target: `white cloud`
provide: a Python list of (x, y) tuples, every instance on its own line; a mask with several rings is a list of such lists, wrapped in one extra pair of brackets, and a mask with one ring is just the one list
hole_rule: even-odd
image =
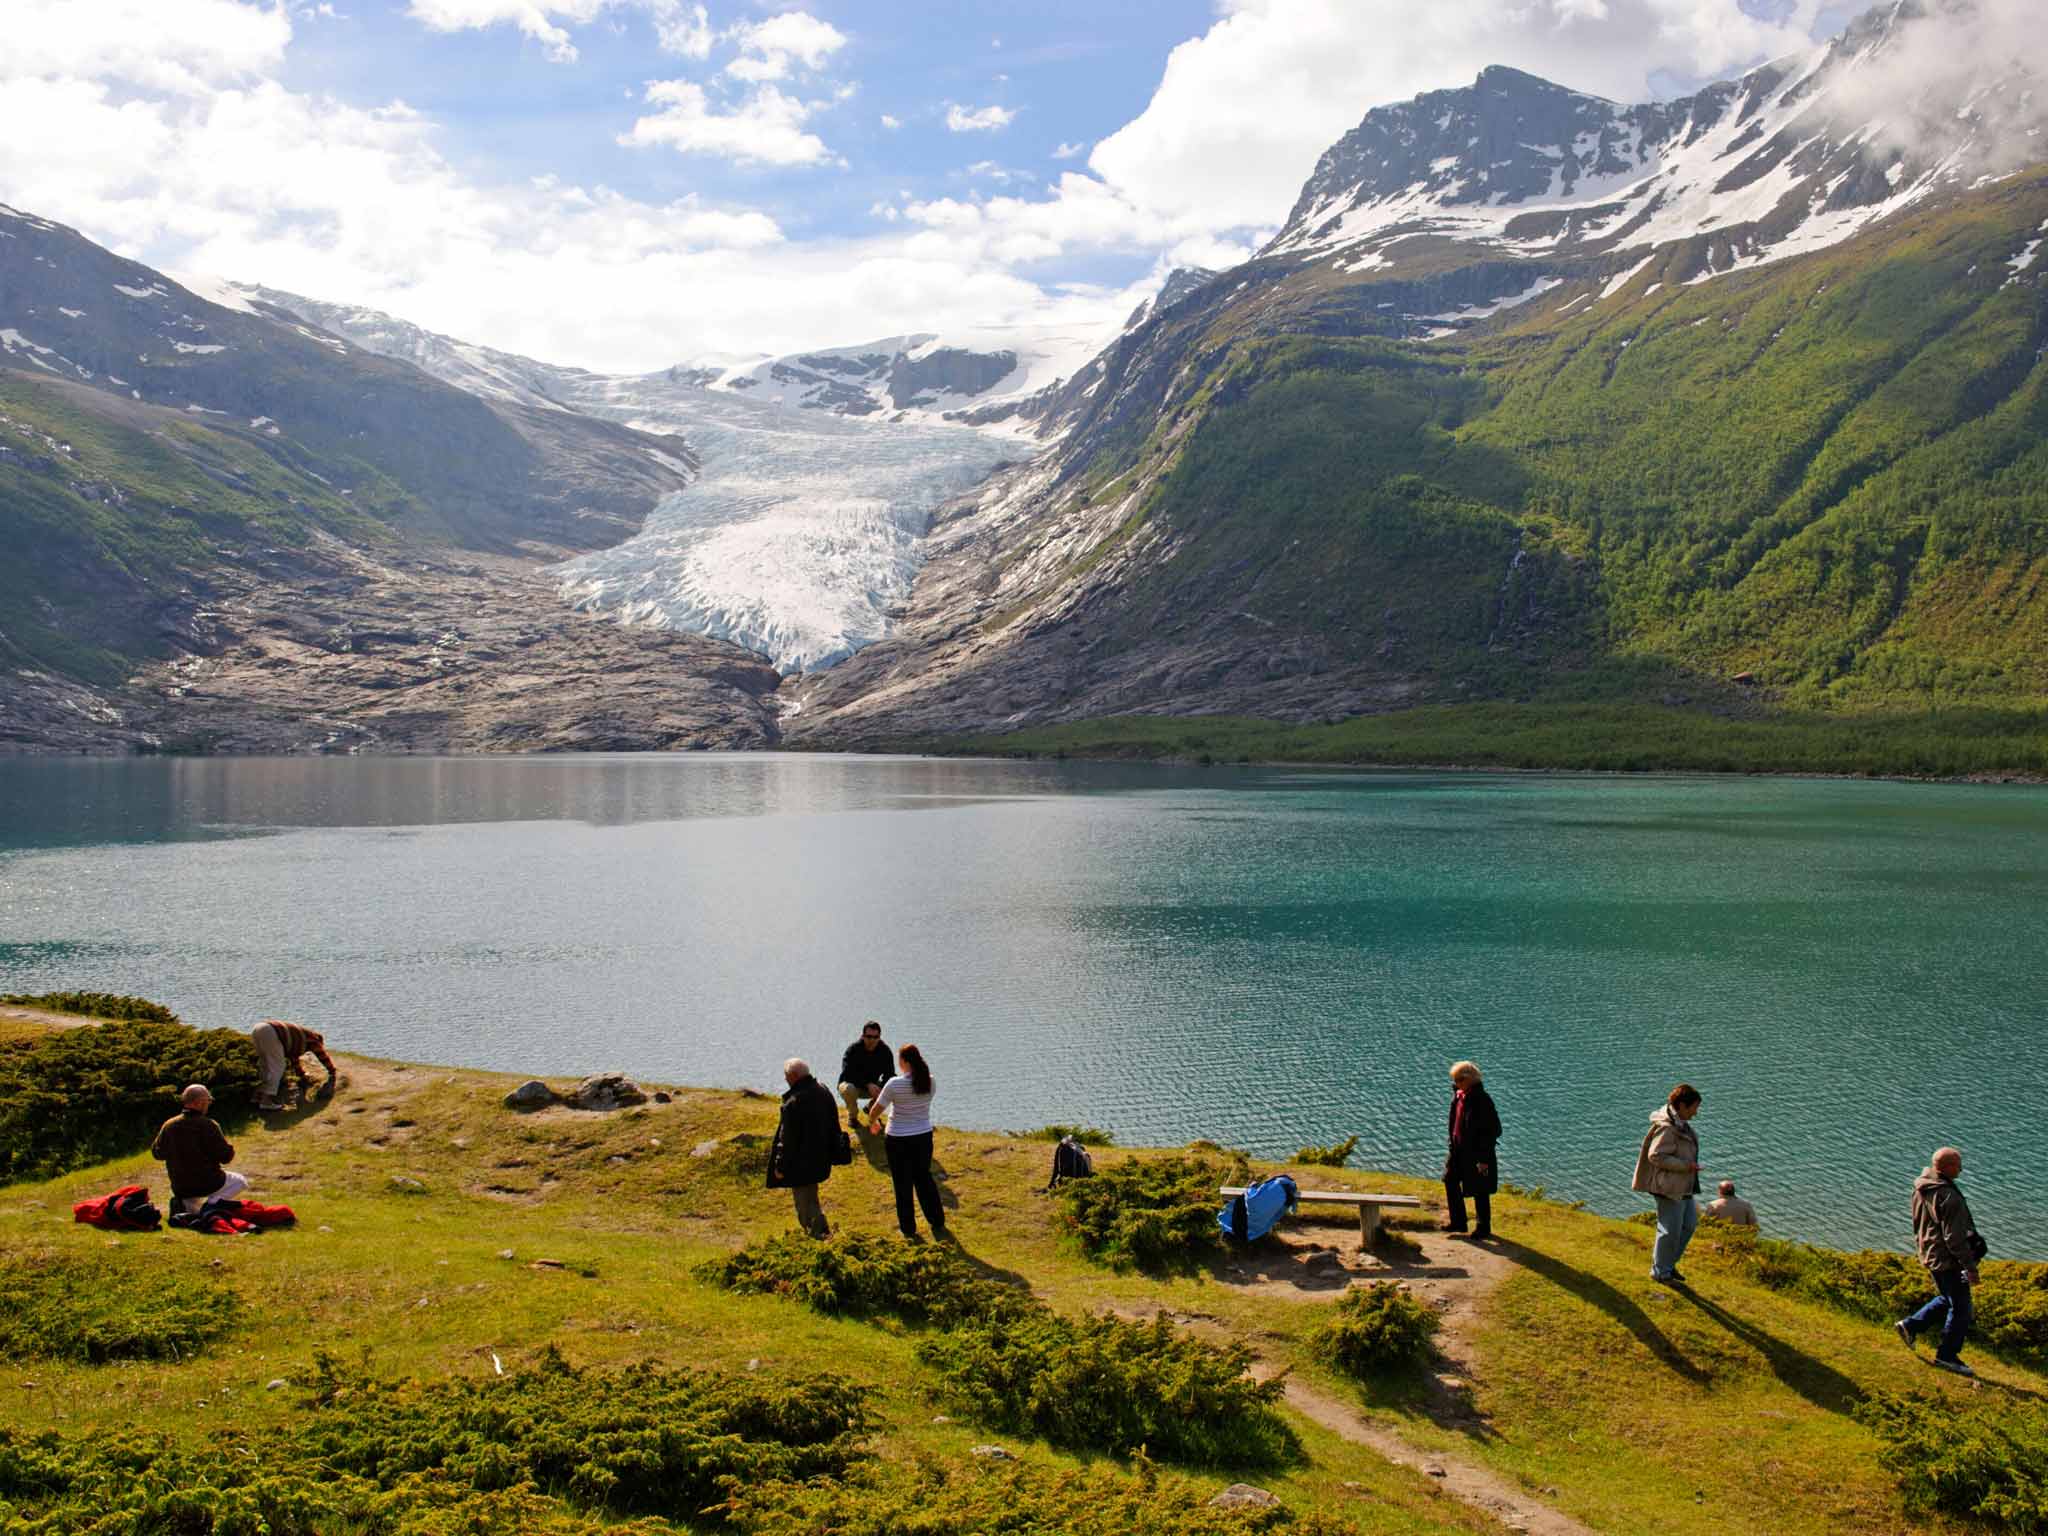
[(662, 49), (696, 59), (708, 58), (714, 37), (705, 7), (685, 0), (411, 0), (407, 14), (433, 31), (453, 32), (509, 25), (542, 45), (554, 62), (571, 63), (579, 57), (567, 27), (588, 25), (607, 9), (638, 10), (650, 16)]
[(627, 147), (666, 145), (682, 153), (711, 155), (743, 164), (790, 166), (826, 163), (834, 157), (823, 141), (802, 126), (819, 105), (791, 97), (772, 85), (762, 85), (737, 106), (723, 111), (709, 99), (703, 86), (688, 80), (651, 81), (645, 92), (646, 100), (662, 110), (640, 118), (616, 142)]
[(831, 55), (847, 45), (847, 36), (829, 23), (801, 11), (783, 12), (761, 22), (740, 24), (725, 34), (739, 46), (739, 55), (726, 65), (726, 71), (737, 78), (756, 82), (785, 79), (794, 64), (812, 72), (822, 68)]
[(880, 115), (880, 122), (882, 127), (892, 131), (900, 128), (902, 124), (900, 119), (892, 115), (885, 113)]
[(949, 104), (945, 120), (947, 128), (955, 133), (968, 132), (992, 132), (1006, 127), (1015, 119), (1016, 111), (997, 105), (991, 105), (976, 109), (968, 109), (956, 104)]
[(0, 46), (0, 81), (47, 76), (89, 79), (121, 79), (151, 90), (193, 94), (275, 69), (281, 64), (293, 31), (286, 12), (224, 0), (9, 0), (5, 15), (5, 41)]
[(1051, 153), (1051, 158), (1058, 160), (1068, 160), (1077, 158), (1083, 154), (1087, 147), (1083, 142), (1061, 142)]

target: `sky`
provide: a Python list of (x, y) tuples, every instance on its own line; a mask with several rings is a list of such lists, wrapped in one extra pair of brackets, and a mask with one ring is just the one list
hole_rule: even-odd
[(1855, 0), (1020, 0), (0, 0), (0, 202), (68, 224), (110, 248), (170, 271), (212, 274), (384, 310), (450, 335), (559, 363), (630, 373), (712, 355), (774, 353), (922, 331), (971, 337), (996, 327), (1113, 328), (1174, 267), (1240, 261), (1281, 224), (1319, 154), (1376, 105), (1470, 80), (1500, 62), (1623, 101), (1667, 94), (1805, 47), (1840, 26)]

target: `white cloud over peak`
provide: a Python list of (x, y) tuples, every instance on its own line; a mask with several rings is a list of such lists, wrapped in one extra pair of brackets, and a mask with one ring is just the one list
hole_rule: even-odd
[(975, 109), (965, 108), (957, 104), (949, 104), (945, 120), (947, 128), (953, 132), (992, 132), (1006, 127), (1015, 119), (1016, 111), (995, 104)]
[(848, 42), (846, 35), (830, 24), (802, 11), (783, 12), (761, 22), (740, 24), (726, 33), (739, 47), (739, 55), (726, 65), (726, 72), (742, 80), (759, 81), (786, 79), (793, 65), (815, 72)]
[(650, 82), (644, 99), (661, 110), (638, 119), (616, 142), (627, 147), (668, 146), (682, 153), (715, 156), (743, 164), (797, 166), (827, 163), (834, 157), (823, 141), (802, 126), (821, 104), (798, 99), (771, 85), (762, 85), (739, 104), (723, 109), (710, 99), (704, 87), (687, 79)]

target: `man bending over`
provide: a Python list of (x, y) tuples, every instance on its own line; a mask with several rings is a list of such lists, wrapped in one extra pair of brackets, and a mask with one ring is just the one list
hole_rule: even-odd
[(251, 1039), (263, 1064), (264, 1078), (258, 1109), (267, 1112), (285, 1108), (280, 1093), (287, 1068), (295, 1075), (301, 1095), (305, 1095), (309, 1079), (303, 1064), (305, 1054), (312, 1054), (325, 1068), (327, 1076), (323, 1091), (332, 1092), (338, 1077), (337, 1069), (326, 1051), (323, 1034), (286, 1021), (266, 1020), (251, 1030)]

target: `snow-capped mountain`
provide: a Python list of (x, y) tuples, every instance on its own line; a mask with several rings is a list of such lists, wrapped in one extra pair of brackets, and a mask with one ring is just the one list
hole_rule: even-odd
[(1623, 106), (1505, 68), (1489, 68), (1471, 85), (1376, 109), (1323, 156), (1283, 228), (1262, 254), (1327, 260), (1348, 273), (1397, 272), (1409, 259), (1441, 259), (1445, 240), (1502, 258), (1532, 260), (1593, 257), (1686, 241), (1690, 282), (1831, 245), (1931, 195), (2015, 168), (2048, 148), (2048, 96), (2021, 66), (2000, 60), (1971, 60), (1968, 72), (1945, 69), (1929, 56), (1944, 29), (1966, 29), (1972, 6), (1948, 0), (1929, 5), (1897, 0), (1865, 15), (1831, 43), (1671, 102)]

